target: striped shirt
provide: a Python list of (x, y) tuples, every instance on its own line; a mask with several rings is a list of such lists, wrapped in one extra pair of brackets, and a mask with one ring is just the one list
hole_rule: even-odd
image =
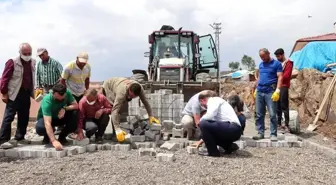
[(85, 80), (91, 76), (91, 68), (89, 64), (87, 63), (82, 70), (77, 65), (75, 60), (70, 62), (65, 66), (65, 68), (62, 74), (62, 78), (66, 81), (66, 84), (68, 88), (72, 94), (78, 97), (84, 94), (85, 90), (86, 90), (85, 85)]
[(55, 85), (57, 81), (61, 78), (61, 74), (63, 69), (62, 65), (56, 60), (50, 57), (49, 58), (48, 62), (45, 63), (41, 61), (38, 62), (36, 72), (36, 85), (38, 88), (42, 88), (47, 85), (47, 86), (51, 86)]

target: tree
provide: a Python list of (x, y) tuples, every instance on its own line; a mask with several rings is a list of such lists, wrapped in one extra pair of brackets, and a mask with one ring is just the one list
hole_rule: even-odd
[(242, 65), (247, 67), (249, 71), (250, 70), (255, 70), (256, 66), (255, 62), (252, 58), (252, 57), (245, 55), (244, 55), (241, 60)]
[(240, 66), (240, 62), (230, 62), (229, 65), (229, 69), (230, 67), (232, 71), (238, 70)]

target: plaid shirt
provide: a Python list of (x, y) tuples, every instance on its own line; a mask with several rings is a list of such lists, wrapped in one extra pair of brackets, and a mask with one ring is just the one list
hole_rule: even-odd
[(42, 88), (46, 85), (51, 86), (55, 85), (60, 78), (61, 78), (61, 74), (63, 69), (62, 65), (56, 60), (50, 57), (49, 56), (49, 61), (45, 63), (41, 61), (38, 62), (36, 72), (37, 70), (36, 77), (36, 85), (38, 88)]

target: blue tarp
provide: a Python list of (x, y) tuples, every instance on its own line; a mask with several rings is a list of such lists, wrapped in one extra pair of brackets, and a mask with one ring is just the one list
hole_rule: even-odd
[(334, 63), (336, 62), (336, 42), (330, 41), (318, 41), (320, 42), (315, 41), (317, 42), (312, 42), (308, 43), (305, 47), (300, 50), (293, 53), (290, 57), (290, 58), (294, 63), (294, 68), (300, 70), (310, 68), (318, 70), (322, 72), (324, 72), (327, 64)]

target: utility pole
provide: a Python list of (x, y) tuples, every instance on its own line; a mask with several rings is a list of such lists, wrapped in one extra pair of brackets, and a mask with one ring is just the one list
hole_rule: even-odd
[(217, 52), (218, 60), (218, 71), (217, 69), (218, 82), (220, 79), (220, 40), (219, 36), (221, 33), (221, 22), (218, 23), (214, 22), (213, 24), (209, 24), (211, 28), (212, 27), (213, 28), (215, 37), (215, 43)]

